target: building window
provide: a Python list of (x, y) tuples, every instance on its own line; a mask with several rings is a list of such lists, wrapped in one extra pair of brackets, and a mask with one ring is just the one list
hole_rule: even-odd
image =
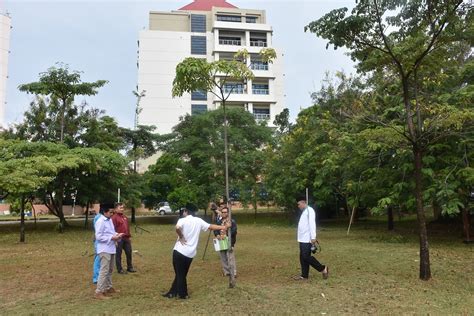
[(240, 23), (241, 21), (241, 16), (227, 15), (217, 15), (217, 21), (232, 22), (236, 22)]
[(206, 44), (206, 37), (204, 36), (191, 36), (191, 54), (204, 55), (208, 54), (207, 53)]
[(251, 65), (250, 65), (252, 70), (268, 70), (268, 62), (266, 62), (258, 60), (251, 60)]
[(196, 32), (205, 33), (206, 31), (206, 17), (205, 15), (191, 14), (191, 32)]
[(244, 94), (245, 91), (243, 83), (227, 83), (223, 85), (224, 91), (224, 93), (239, 94)]
[(268, 108), (254, 108), (253, 110), (253, 114), (256, 120), (269, 120), (270, 118), (270, 109)]
[(196, 100), (203, 101), (207, 100), (207, 94), (206, 92), (201, 90), (196, 90), (198, 91), (193, 91), (191, 94), (191, 100)]
[(219, 44), (224, 45), (230, 45), (241, 46), (241, 38), (239, 37), (220, 36), (219, 36)]
[(191, 114), (194, 115), (198, 115), (206, 112), (207, 110), (207, 105), (205, 104), (192, 104), (191, 107)]
[(255, 32), (251, 32), (253, 33), (250, 33), (250, 46), (261, 47), (267, 47), (267, 37), (266, 33)]
[(252, 93), (258, 95), (268, 95), (269, 93), (269, 88), (268, 84), (252, 84)]
[(253, 16), (246, 16), (246, 23), (257, 23), (257, 17)]
[(262, 39), (250, 38), (250, 46), (261, 47), (267, 47), (267, 43), (266, 39)]

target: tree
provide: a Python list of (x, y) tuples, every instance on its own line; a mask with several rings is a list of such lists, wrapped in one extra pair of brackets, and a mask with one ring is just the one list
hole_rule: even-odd
[(81, 81), (81, 73), (77, 71), (69, 71), (68, 65), (58, 64), (59, 68), (53, 67), (49, 68), (46, 72), (40, 73), (40, 81), (19, 85), (18, 90), (37, 95), (46, 96), (50, 96), (53, 101), (62, 102), (58, 108), (60, 125), (60, 135), (59, 140), (62, 144), (64, 138), (65, 118), (65, 113), (73, 102), (75, 97), (81, 95), (96, 95), (99, 88), (105, 85), (108, 82), (104, 80), (99, 80), (91, 83)]
[[(161, 149), (164, 153), (145, 175), (149, 178), (149, 184), (154, 193), (154, 197), (144, 199), (157, 202), (167, 200), (181, 206), (189, 202), (194, 204), (201, 208), (206, 208), (209, 202), (223, 196), (225, 192), (224, 156), (222, 158), (223, 132), (222, 120), (224, 115), (222, 108), (198, 115), (188, 115), (175, 127), (170, 135), (165, 135), (166, 141), (161, 145)], [(271, 132), (270, 128), (256, 123), (253, 115), (242, 109), (228, 109), (227, 114), (229, 133), (229, 171), (231, 189), (242, 188), (249, 189), (256, 181), (255, 176), (262, 173), (264, 154), (262, 150), (271, 140)], [(183, 200), (184, 195), (188, 200)]]
[[(157, 147), (158, 136), (153, 133), (155, 126), (148, 126), (138, 125), (133, 130), (122, 127), (121, 131), (125, 145), (126, 154), (133, 164), (133, 170), (129, 173), (130, 177), (136, 179), (140, 178), (137, 174), (137, 160), (147, 158), (156, 153)], [(132, 223), (135, 223), (135, 208), (141, 204), (137, 190), (129, 186), (129, 189), (123, 192), (128, 192), (129, 201), (132, 211), (132, 215), (131, 219)]]
[[(235, 54), (234, 60), (218, 60), (213, 62), (209, 62), (200, 58), (187, 58), (176, 66), (176, 76), (173, 82), (173, 96), (181, 96), (186, 92), (190, 93), (194, 91), (204, 91), (212, 93), (220, 103), (222, 107), (224, 115), (224, 145), (225, 167), (226, 191), (226, 199), (229, 200), (228, 154), (227, 137), (227, 131), (228, 125), (226, 111), (226, 102), (232, 93), (234, 88), (227, 90), (225, 86), (228, 81), (233, 80), (239, 80), (246, 81), (253, 78), (253, 74), (248, 63), (249, 55), (246, 50), (242, 50)], [(261, 49), (260, 54), (264, 62), (272, 62), (276, 57), (276, 52), (272, 49)]]
[[(114, 119), (106, 116), (100, 116), (104, 113), (99, 110), (87, 107), (86, 102), (79, 106), (74, 103), (74, 97), (78, 95), (95, 95), (106, 82), (105, 79), (90, 83), (81, 82), (81, 73), (77, 71), (69, 71), (68, 67), (61, 64), (59, 68), (52, 67), (46, 72), (40, 74), (40, 81), (21, 85), (19, 89), (26, 92), (36, 94), (36, 98), (30, 105), (30, 110), (25, 113), (24, 121), (16, 126), (15, 138), (36, 142), (57, 142), (65, 145), (70, 148), (98, 147), (106, 150), (117, 151), (122, 147), (123, 141), (120, 136), (118, 127)], [(39, 196), (51, 212), (60, 218), (60, 227), (68, 226), (62, 208), (64, 201), (74, 190), (82, 174), (77, 174), (76, 168), (62, 168), (52, 182), (43, 188)], [(81, 154), (79, 149), (70, 155)], [(110, 155), (117, 154), (111, 151)]]
[(417, 90), (422, 80), (430, 78), (429, 71), (425, 71), (425, 67), (432, 69), (436, 62), (440, 67), (452, 58), (449, 54), (449, 48), (464, 40), (463, 35), (472, 23), (472, 10), (469, 10), (469, 5), (461, 0), (421, 1), (398, 1), (360, 0), (350, 14), (346, 16), (347, 8), (336, 9), (304, 28), (325, 39), (336, 48), (345, 47), (349, 49), (352, 60), (357, 61), (358, 70), (367, 73), (375, 71), (385, 72), (398, 80), (399, 93), (403, 107), (399, 112), (405, 116), (405, 125), (403, 129), (397, 130), (411, 145), (413, 156), (416, 207), (419, 226), (420, 248), (420, 279), (430, 280), (431, 274), (425, 214), (423, 206), (423, 156), (429, 139), (425, 133), (425, 122)]
[[(212, 93), (220, 102), (224, 115), (224, 142), (225, 176), (226, 202), (229, 203), (229, 175), (228, 152), (228, 126), (226, 110), (226, 101), (233, 91), (234, 86), (227, 92), (225, 86), (229, 79), (246, 81), (253, 78), (253, 74), (249, 66), (249, 53), (245, 50), (241, 50), (235, 54), (233, 60), (219, 60), (212, 62), (208, 62), (204, 59), (198, 58), (187, 58), (176, 66), (176, 76), (173, 82), (173, 96), (181, 96), (186, 92), (190, 93), (198, 90)], [(264, 62), (272, 62), (276, 57), (276, 52), (272, 49), (261, 49), (260, 54)], [(228, 286), (233, 287), (236, 283), (232, 272), (229, 278), (230, 282)], [(231, 209), (229, 204), (229, 218), (231, 218)], [(231, 235), (229, 227), (229, 236)]]
[(41, 143), (33, 143), (24, 141), (6, 140), (0, 139), (0, 180), (0, 187), (2, 191), (7, 192), (14, 198), (20, 199), (21, 209), (20, 242), (25, 242), (24, 207), (25, 203), (30, 197), (35, 195), (38, 190), (52, 182), (59, 172), (68, 168), (74, 168), (85, 161), (81, 158), (70, 154), (64, 145), (43, 142)]

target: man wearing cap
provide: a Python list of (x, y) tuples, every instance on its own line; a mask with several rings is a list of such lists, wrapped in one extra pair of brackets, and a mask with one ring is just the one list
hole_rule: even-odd
[(305, 198), (299, 198), (297, 203), (298, 207), (302, 212), (299, 220), (297, 234), (297, 239), (299, 243), (300, 255), (301, 274), (294, 277), (295, 280), (307, 280), (309, 276), (309, 267), (311, 266), (321, 273), (324, 279), (327, 279), (329, 274), (328, 267), (320, 263), (316, 258), (311, 255), (311, 248), (316, 242), (316, 221), (314, 209), (308, 205)]
[(187, 208), (182, 208), (180, 211), (180, 218), (177, 223), (176, 227), (176, 231), (178, 238), (173, 249), (173, 265), (175, 273), (175, 277), (170, 289), (167, 293), (163, 294), (162, 296), (169, 298), (177, 297), (181, 299), (185, 299), (189, 298), (188, 294), (186, 277), (193, 259), (196, 255), (200, 232), (209, 230), (224, 230), (228, 228), (225, 226), (210, 224), (199, 218), (194, 216), (194, 212)]

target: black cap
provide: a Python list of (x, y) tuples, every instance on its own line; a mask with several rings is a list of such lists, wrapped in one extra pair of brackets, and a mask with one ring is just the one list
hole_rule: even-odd
[(302, 201), (306, 202), (306, 196), (300, 196), (297, 198), (297, 202)]

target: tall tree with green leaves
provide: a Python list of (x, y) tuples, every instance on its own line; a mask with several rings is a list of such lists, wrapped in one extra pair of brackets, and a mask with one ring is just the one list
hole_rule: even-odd
[[(176, 70), (176, 76), (173, 82), (173, 96), (181, 96), (186, 92), (190, 93), (194, 91), (203, 91), (212, 93), (220, 103), (224, 114), (224, 129), (223, 133), (224, 143), (224, 156), (226, 201), (229, 203), (229, 170), (228, 155), (229, 151), (228, 146), (228, 126), (226, 108), (226, 102), (234, 90), (234, 86), (229, 90), (226, 89), (226, 83), (232, 80), (242, 80), (245, 84), (248, 80), (253, 78), (253, 73), (250, 69), (249, 58), (249, 53), (245, 50), (241, 50), (235, 54), (233, 60), (220, 60), (209, 62), (204, 59), (191, 57), (186, 59), (177, 65)], [(276, 57), (276, 51), (270, 48), (264, 48), (259, 53), (263, 61), (271, 63)], [(232, 272), (229, 278), (229, 287), (233, 287), (236, 283)], [(231, 209), (229, 204), (229, 218), (231, 218)], [(231, 235), (229, 227), (229, 236)]]
[(73, 103), (76, 96), (85, 95), (89, 96), (96, 95), (99, 88), (105, 85), (108, 82), (104, 80), (100, 80), (93, 82), (82, 82), (81, 77), (81, 73), (77, 71), (70, 71), (68, 66), (60, 63), (59, 62), (58, 67), (51, 67), (45, 72), (39, 74), (39, 81), (20, 85), (18, 89), (25, 92), (39, 96), (49, 96), (54, 102), (58, 102), (58, 112), (60, 127), (59, 141), (62, 143), (64, 138), (65, 120), (65, 114)]
[[(220, 103), (224, 114), (224, 145), (225, 167), (226, 191), (226, 199), (229, 200), (228, 146), (227, 141), (228, 124), (226, 110), (226, 102), (233, 92), (234, 88), (226, 89), (226, 83), (236, 80), (242, 80), (245, 84), (247, 80), (253, 79), (253, 73), (248, 62), (249, 54), (246, 50), (241, 50), (235, 54), (233, 60), (218, 60), (213, 62), (209, 62), (204, 59), (198, 58), (187, 58), (176, 66), (176, 76), (173, 82), (173, 96), (181, 96), (186, 92), (190, 93), (194, 91), (203, 91), (212, 93)], [(276, 52), (272, 49), (269, 48), (259, 51), (263, 61), (271, 63), (276, 57)]]
[[(119, 149), (123, 147), (123, 140), (118, 127), (114, 119), (103, 115), (102, 111), (88, 107), (86, 103), (78, 105), (73, 102), (76, 95), (95, 95), (106, 82), (104, 79), (89, 83), (81, 81), (81, 73), (77, 71), (70, 71), (68, 67), (61, 64), (59, 68), (53, 67), (46, 72), (40, 74), (40, 81), (22, 85), (18, 89), (37, 95), (35, 99), (30, 105), (30, 109), (25, 114), (24, 121), (16, 126), (12, 134), (20, 139), (36, 142), (54, 142), (63, 144), (70, 148), (78, 148), (73, 154), (81, 155), (80, 148), (94, 147), (110, 151), (109, 155), (115, 155)], [(39, 196), (51, 212), (59, 218), (61, 227), (68, 226), (62, 208), (64, 202), (78, 187), (77, 183), (83, 174), (77, 172), (76, 168), (65, 168), (60, 170), (52, 182), (42, 188)]]
[[(395, 0), (359, 0), (351, 14), (347, 14), (347, 7), (334, 10), (304, 28), (329, 41), (328, 45), (348, 48), (352, 59), (357, 62), (358, 70), (365, 73), (384, 72), (398, 81), (400, 102), (404, 107), (398, 111), (405, 117), (405, 124), (399, 132), (411, 145), (413, 156), (416, 207), (419, 226), (420, 250), (420, 279), (427, 280), (431, 278), (429, 250), (426, 226), (426, 218), (423, 205), (423, 157), (427, 146), (426, 123), (418, 93), (418, 88), (423, 80), (431, 78), (428, 69), (436, 65), (441, 66), (453, 58), (450, 54), (450, 47), (457, 46), (460, 42), (472, 40), (472, 23), (473, 13), (468, 2), (457, 0), (425, 1), (417, 0), (409, 1)], [(386, 123), (380, 120), (380, 124)]]

